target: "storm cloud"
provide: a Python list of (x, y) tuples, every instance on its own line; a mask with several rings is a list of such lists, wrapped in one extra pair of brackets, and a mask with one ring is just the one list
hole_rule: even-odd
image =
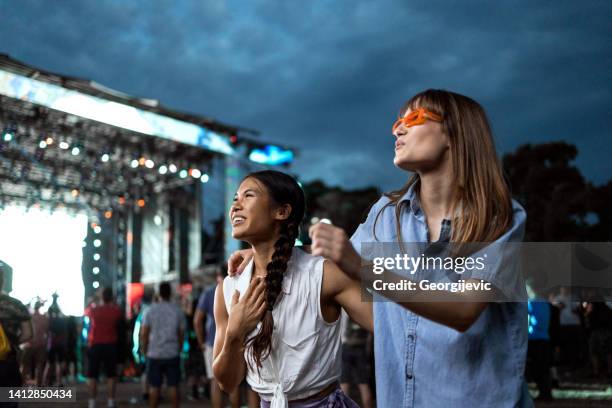
[(86, 78), (135, 96), (157, 99), (166, 106), (261, 131), (263, 140), (298, 147), (300, 154), (293, 168), (305, 181), (317, 178), (350, 188), (371, 185), (387, 190), (402, 185), (406, 174), (392, 166), (393, 140), (389, 129), (402, 103), (416, 92), (430, 87), (444, 88), (467, 94), (482, 103), (490, 115), (500, 155), (524, 143), (565, 140), (579, 146), (578, 166), (588, 178), (598, 184), (612, 178), (610, 154), (612, 84), (612, 3), (604, 1), (538, 3), (523, 1), (461, 1), (393, 1), (357, 2), (345, 0), (296, 2), (264, 1), (87, 1), (40, 2), (23, 0), (4, 4), (0, 29), (0, 51), (31, 65), (62, 74)]

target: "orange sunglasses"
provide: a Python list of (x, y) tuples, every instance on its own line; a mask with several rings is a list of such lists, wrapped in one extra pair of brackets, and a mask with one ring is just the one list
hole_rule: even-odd
[(419, 108), (412, 111), (407, 115), (399, 119), (394, 123), (392, 128), (392, 132), (395, 132), (398, 127), (402, 124), (406, 127), (410, 127), (423, 124), (427, 119), (438, 122), (442, 122), (443, 118), (439, 115), (428, 110), (424, 108)]

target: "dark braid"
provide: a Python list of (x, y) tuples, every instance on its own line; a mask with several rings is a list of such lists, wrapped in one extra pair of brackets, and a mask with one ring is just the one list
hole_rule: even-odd
[(281, 228), (279, 239), (275, 243), (275, 250), (270, 261), (267, 266), (266, 285), (266, 292), (268, 311), (271, 311), (282, 289), (282, 282), (287, 265), (292, 253), (292, 249), (297, 235), (297, 228), (292, 231), (292, 226), (285, 224)]
[(257, 367), (258, 372), (262, 365), (262, 361), (268, 357), (271, 351), (272, 335), (274, 327), (274, 323), (272, 311), (282, 291), (282, 282), (291, 256), (295, 241), (299, 233), (299, 227), (304, 215), (305, 201), (303, 191), (293, 178), (283, 173), (275, 171), (263, 171), (250, 174), (246, 177), (253, 177), (265, 185), (272, 199), (279, 205), (289, 204), (292, 208), (289, 217), (280, 225), (279, 237), (274, 245), (274, 252), (270, 261), (267, 266), (266, 285), (266, 300), (268, 309), (264, 315), (259, 333), (245, 342), (245, 346), (249, 348)]

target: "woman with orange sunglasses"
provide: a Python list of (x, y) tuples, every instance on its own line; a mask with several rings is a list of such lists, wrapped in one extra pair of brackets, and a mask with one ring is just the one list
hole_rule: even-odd
[[(483, 243), (501, 245), (522, 240), (526, 215), (522, 207), (511, 198), (496, 153), (488, 120), (483, 108), (471, 98), (445, 90), (427, 90), (414, 96), (405, 104), (392, 128), (395, 144), (393, 163), (407, 174), (408, 182), (399, 189), (386, 194), (373, 205), (367, 218), (349, 238), (343, 230), (332, 225), (319, 223), (311, 227), (312, 253), (333, 260), (351, 279), (362, 280), (361, 266), (371, 264), (371, 257), (363, 251), (363, 243), (423, 243), (427, 245), (445, 243), (458, 244)], [(527, 343), (527, 306), (516, 293), (525, 294), (524, 284), (516, 269), (505, 267), (502, 259), (493, 266), (472, 272), (465, 284), (483, 283), (492, 288), (491, 293), (439, 291), (437, 301), (431, 301), (433, 295), (418, 287), (399, 300), (373, 302), (377, 406), (382, 407), (527, 407), (533, 405), (523, 377)], [(229, 265), (231, 270), (250, 254), (242, 252), (233, 255)]]

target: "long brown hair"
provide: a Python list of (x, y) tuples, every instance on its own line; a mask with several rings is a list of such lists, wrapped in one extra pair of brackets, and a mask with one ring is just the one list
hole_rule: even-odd
[(266, 285), (266, 296), (267, 310), (263, 318), (260, 331), (245, 342), (245, 346), (249, 348), (258, 369), (262, 367), (262, 361), (270, 354), (274, 324), (272, 311), (282, 290), (282, 283), (287, 266), (292, 254), (292, 250), (299, 233), (299, 227), (303, 219), (305, 210), (305, 203), (304, 192), (294, 178), (284, 173), (270, 170), (250, 173), (246, 178), (253, 178), (262, 183), (266, 188), (273, 205), (279, 206), (288, 204), (292, 209), (287, 219), (283, 220), (280, 226), (280, 235), (274, 245), (275, 250), (270, 261), (267, 266)]
[[(450, 139), (450, 151), (455, 190), (451, 205), (452, 223), (451, 242), (461, 243), (474, 242), (492, 242), (501, 236), (509, 227), (512, 221), (512, 208), (509, 190), (499, 161), (497, 157), (488, 118), (482, 106), (471, 98), (450, 91), (429, 89), (415, 95), (399, 110), (402, 117), (408, 109), (425, 108), (443, 117), (442, 125), (443, 131)], [(388, 206), (395, 206), (397, 237), (401, 243), (400, 213), (401, 209), (398, 203), (413, 184), (418, 191), (420, 179), (415, 172), (402, 188), (384, 194), (391, 200), (377, 213), (374, 225), (374, 236), (376, 240), (376, 221), (383, 210)]]

